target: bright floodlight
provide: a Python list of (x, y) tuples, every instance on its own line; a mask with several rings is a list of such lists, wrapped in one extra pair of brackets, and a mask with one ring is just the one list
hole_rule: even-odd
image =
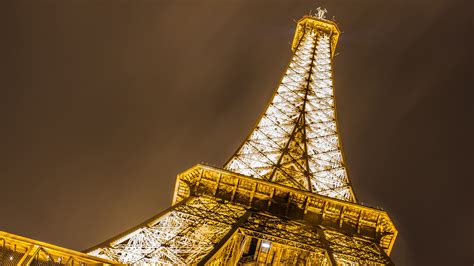
[(266, 248), (270, 248), (270, 243), (266, 242), (262, 242), (261, 247)]

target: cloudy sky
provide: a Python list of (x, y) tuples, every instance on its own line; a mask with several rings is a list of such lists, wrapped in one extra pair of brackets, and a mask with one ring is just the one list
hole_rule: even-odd
[(328, 9), (330, 18), (334, 15), (343, 33), (338, 44), (334, 67), (339, 126), (349, 174), (359, 200), (367, 204), (381, 207), (388, 211), (400, 232), (392, 256), (395, 263), (401, 265), (469, 265), (473, 263), (472, 142), (474, 114), (472, 99), (472, 1), (426, 0), (413, 1), (345, 0), (318, 1), (300, 0), (127, 0), (73, 0), (63, 1), (33, 0), (29, 1), (6, 1), (1, 3), (0, 66), (0, 184), (2, 200), (0, 207), (0, 229), (78, 250), (83, 250), (142, 222), (170, 205), (176, 175), (197, 163), (204, 162), (220, 167), (249, 133), (273, 92), (291, 54), (290, 46), (297, 19), (320, 5)]

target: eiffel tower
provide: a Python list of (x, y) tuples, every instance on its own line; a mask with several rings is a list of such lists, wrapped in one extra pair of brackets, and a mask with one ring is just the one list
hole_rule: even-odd
[(55, 261), (54, 265), (62, 265), (61, 260), (76, 261), (66, 265), (104, 264), (163, 265), (393, 265), (389, 255), (397, 235), (397, 230), (385, 211), (362, 205), (357, 201), (346, 171), (337, 126), (332, 71), (332, 61), (340, 32), (335, 22), (325, 18), (325, 10), (319, 9), (315, 15), (305, 16), (298, 21), (292, 45), (292, 56), (284, 74), (269, 104), (253, 130), (222, 169), (200, 163), (177, 176), (172, 206), (141, 224), (88, 250), (84, 254), (36, 241), (0, 232), (0, 263), (7, 265), (33, 265), (35, 261), (42, 265), (49, 265), (48, 261)]
[(357, 201), (346, 171), (337, 129), (332, 71), (332, 60), (340, 32), (335, 22), (325, 18), (325, 10), (319, 9), (317, 14), (305, 16), (298, 21), (292, 45), (293, 53), (284, 75), (269, 104), (254, 129), (222, 169), (207, 165), (199, 164), (178, 175), (171, 207), (141, 224), (86, 251), (89, 255), (126, 264), (143, 265), (173, 264), (178, 265), (392, 265), (389, 255), (398, 232), (385, 211), (361, 205)]

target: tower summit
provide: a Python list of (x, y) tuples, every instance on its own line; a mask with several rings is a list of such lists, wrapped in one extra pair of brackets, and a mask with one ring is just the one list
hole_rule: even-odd
[(392, 265), (389, 255), (398, 232), (386, 212), (358, 204), (347, 175), (337, 129), (332, 69), (332, 60), (340, 32), (335, 22), (325, 19), (326, 10), (318, 9), (317, 15), (304, 17), (298, 21), (291, 49), (293, 53), (284, 75), (269, 104), (253, 130), (222, 169), (205, 165), (197, 165), (178, 175), (171, 207), (141, 224), (86, 251), (90, 255), (126, 264), (145, 265), (171, 264), (176, 265), (255, 265), (259, 264), (296, 265)]

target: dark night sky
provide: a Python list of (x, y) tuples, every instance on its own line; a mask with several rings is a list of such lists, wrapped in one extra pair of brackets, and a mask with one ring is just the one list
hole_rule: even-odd
[(292, 39), (296, 20), (320, 4), (329, 9), (329, 17), (335, 15), (342, 31), (335, 60), (335, 81), (340, 129), (348, 168), (358, 199), (370, 205), (380, 206), (389, 212), (400, 232), (393, 253), (394, 262), (400, 265), (470, 265), (474, 263), (473, 254), (472, 144), (474, 109), (468, 90), (472, 90), (472, 1), (408, 0), (387, 1), (367, 0), (296, 1), (214, 0), (125, 1), (83, 0), (56, 1), (34, 0), (28, 1), (5, 1), (0, 4), (0, 120), (0, 176), (1, 182), (0, 229), (44, 241), (79, 250), (92, 246), (139, 223), (170, 205), (176, 174), (199, 162), (220, 166), (227, 160), (252, 128), (274, 90), (290, 56), (289, 43)]

